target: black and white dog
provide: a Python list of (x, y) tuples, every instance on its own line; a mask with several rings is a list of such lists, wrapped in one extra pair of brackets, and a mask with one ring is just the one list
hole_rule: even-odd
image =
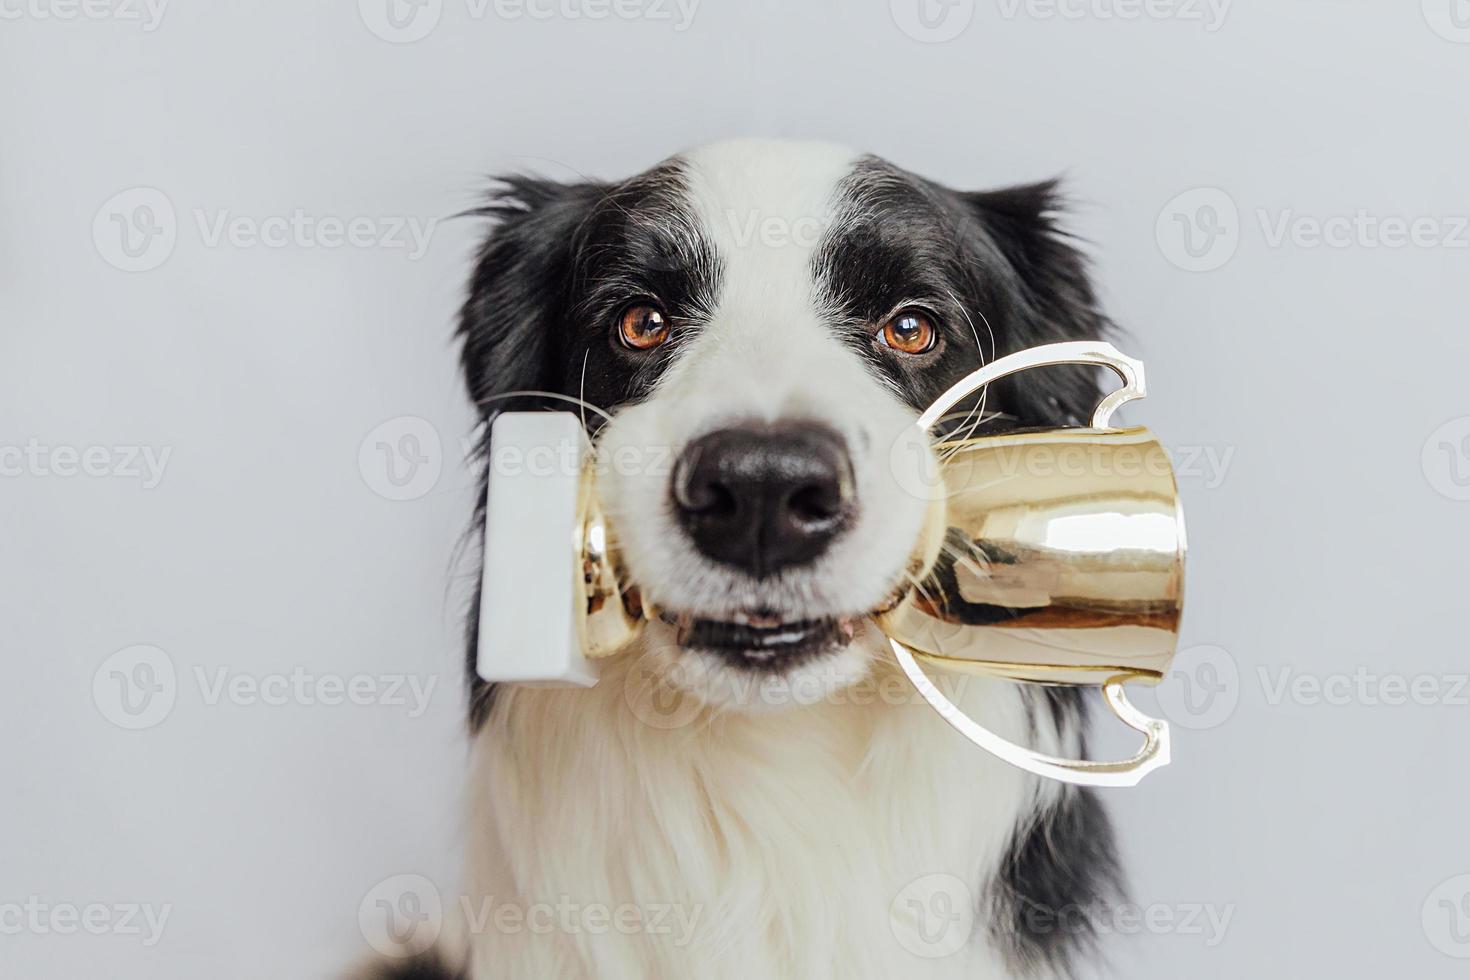
[[(506, 393), (542, 390), (586, 400), (588, 427), (605, 459), (637, 460), (667, 446), (669, 466), (600, 466), (598, 480), (630, 575), (659, 615), (638, 648), (609, 662), (593, 689), (472, 685), (474, 752), (465, 907), (573, 908), (542, 927), (450, 921), (437, 951), (381, 975), (476, 978), (637, 978), (1004, 977), (1065, 975), (1092, 944), (1085, 916), (1064, 914), (1113, 898), (1118, 878), (1109, 821), (1092, 793), (1034, 779), (975, 750), (901, 684), (865, 616), (900, 587), (925, 514), (922, 500), (900, 488), (891, 460), (929, 449), (912, 421), (943, 390), (988, 359), (1037, 344), (1107, 335), (1080, 253), (1056, 225), (1052, 184), (976, 193), (953, 191), (873, 157), (822, 144), (738, 140), (691, 150), (622, 183), (559, 183), (511, 177), (481, 213), (497, 221), (478, 257), (460, 327), (468, 391), (487, 422), (499, 411), (540, 407)], [(991, 729), (1054, 754), (1081, 755), (1085, 714), (1076, 693), (966, 677), (950, 694)], [(1097, 402), (1097, 380), (1084, 368), (1048, 368), (996, 383), (983, 404), (986, 429), (1079, 422)], [(651, 675), (686, 706), (675, 724), (652, 723), (630, 695)], [(478, 605), (469, 632), (472, 676)]]

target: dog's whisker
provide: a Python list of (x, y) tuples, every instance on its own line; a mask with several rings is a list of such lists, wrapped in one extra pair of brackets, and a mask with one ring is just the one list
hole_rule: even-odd
[(478, 401), (477, 406), (483, 408), (499, 401), (521, 398), (544, 398), (563, 401), (580, 406), (584, 410), (590, 410), (608, 422), (612, 422), (612, 415), (597, 405), (580, 397), (552, 391), (537, 389), (517, 389), (503, 392)]
[[(581, 410), (580, 415), (581, 422), (584, 430), (586, 429), (586, 407), (588, 403), (585, 399), (586, 375), (587, 366), (591, 351), (590, 346), (584, 354), (581, 372), (578, 395), (579, 406)], [(611, 417), (609, 415), (605, 415), (606, 419)]]

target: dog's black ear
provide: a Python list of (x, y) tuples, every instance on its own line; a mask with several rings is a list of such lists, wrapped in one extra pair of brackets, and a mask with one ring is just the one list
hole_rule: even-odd
[[(478, 452), (482, 460), (488, 448), (490, 423), (501, 410), (538, 408), (537, 402), (504, 397), (513, 391), (556, 390), (555, 364), (560, 351), (578, 232), (597, 200), (607, 192), (603, 185), (592, 183), (565, 184), (519, 176), (500, 179), (487, 204), (468, 213), (495, 222), (479, 251), (459, 321), (461, 364), (468, 393), (481, 422)], [(470, 684), (470, 722), (476, 729), (488, 714), (494, 689), (475, 676), (481, 596), (475, 590), (466, 624), (467, 667)], [(477, 542), (483, 534), (486, 471), (482, 469), (471, 533)]]
[(496, 221), (479, 252), (460, 319), (461, 361), (468, 392), (481, 418), (488, 422), (502, 407), (496, 397), (515, 390), (545, 389), (555, 381), (552, 367), (559, 341), (577, 233), (596, 201), (607, 192), (604, 185), (593, 183), (567, 184), (520, 176), (501, 178), (486, 205), (469, 213)]
[[(1000, 355), (1043, 344), (1077, 340), (1106, 340), (1116, 329), (1099, 306), (1086, 261), (1074, 238), (1058, 224), (1062, 203), (1056, 180), (964, 196), (966, 201), (1011, 269), (1018, 297)], [(1099, 397), (1098, 370), (1084, 367), (1053, 367), (1027, 371), (999, 383), (1006, 406), (1025, 425), (1039, 425), (1086, 422)]]

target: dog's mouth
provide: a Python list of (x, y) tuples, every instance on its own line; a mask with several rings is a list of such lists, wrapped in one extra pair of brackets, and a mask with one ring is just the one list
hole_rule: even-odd
[(662, 619), (676, 629), (676, 643), (686, 651), (696, 650), (717, 655), (735, 667), (760, 671), (784, 671), (816, 658), (845, 648), (853, 639), (857, 626), (857, 617), (830, 617), (794, 620), (763, 612), (753, 612), (722, 620), (664, 614)]

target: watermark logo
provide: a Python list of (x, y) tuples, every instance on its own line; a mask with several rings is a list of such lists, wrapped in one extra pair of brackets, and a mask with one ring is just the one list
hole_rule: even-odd
[(1470, 415), (1449, 420), (1433, 431), (1423, 445), (1421, 463), (1425, 478), (1434, 490), (1448, 499), (1460, 501), (1470, 500)]
[(1460, 959), (1470, 959), (1470, 874), (1462, 874), (1442, 882), (1426, 898), (1421, 911), (1421, 923), (1425, 936), (1434, 948), (1449, 957)]
[(1233, 656), (1221, 646), (1201, 645), (1185, 649), (1177, 655), (1171, 669), (1157, 690), (1157, 699), (1165, 717), (1184, 728), (1196, 730), (1212, 729), (1226, 722), (1233, 714), (1239, 701), (1241, 686), (1238, 666)]
[(1163, 255), (1175, 266), (1190, 272), (1206, 272), (1221, 268), (1233, 258), (1240, 243), (1240, 220), (1237, 205), (1228, 193), (1219, 188), (1201, 187), (1181, 193), (1166, 204), (1156, 220), (1156, 240)]
[(443, 922), (443, 901), (437, 886), (426, 877), (418, 874), (399, 874), (387, 878), (373, 886), (364, 896), (359, 905), (358, 922), (362, 934), (372, 948), (384, 956), (398, 958), (415, 956), (428, 950), (438, 938)]
[(1470, 44), (1470, 0), (1422, 0), (1422, 10), (1426, 21), (1432, 30), (1442, 38), (1457, 43)]
[(99, 208), (94, 217), (92, 231), (94, 244), (102, 258), (112, 266), (126, 272), (142, 272), (157, 268), (170, 257), (176, 244), (178, 231), (174, 207), (166, 194), (154, 187), (139, 186), (122, 191), (112, 196)]
[(889, 450), (889, 469), (900, 489), (916, 499), (929, 502), (947, 499), (958, 491), (954, 488), (964, 485), (952, 472), (947, 476), (942, 462), (927, 440), (906, 431), (891, 443)]
[(698, 698), (670, 682), (666, 651), (650, 650), (642, 655), (629, 668), (624, 678), (624, 693), (625, 701), (636, 718), (645, 725), (658, 730), (674, 730), (690, 724), (700, 713), (702, 706)]
[(901, 946), (915, 956), (927, 959), (945, 958), (956, 954), (966, 946), (974, 929), (976, 914), (976, 899), (969, 886), (958, 877), (945, 873), (934, 873), (917, 878), (904, 886), (891, 902), (889, 913), (890, 928)]
[(163, 650), (151, 645), (135, 645), (118, 651), (107, 658), (94, 673), (92, 690), (94, 703), (104, 718), (121, 728), (135, 730), (151, 728), (166, 719), (174, 707), (178, 690), (177, 675), (171, 659)]
[(415, 416), (400, 416), (384, 422), (368, 433), (359, 446), (358, 457), (359, 470), (366, 485), (377, 495), (393, 501), (405, 501), (419, 498), (430, 492), (438, 482), (443, 466), (442, 443), (436, 427), (428, 420)]
[(890, 12), (895, 23), (904, 34), (917, 41), (925, 43), (943, 43), (954, 39), (966, 30), (974, 16), (976, 0), (890, 0)]
[(370, 32), (384, 41), (397, 44), (412, 43), (427, 37), (437, 25), (442, 14), (443, 0), (358, 0), (359, 16)]

